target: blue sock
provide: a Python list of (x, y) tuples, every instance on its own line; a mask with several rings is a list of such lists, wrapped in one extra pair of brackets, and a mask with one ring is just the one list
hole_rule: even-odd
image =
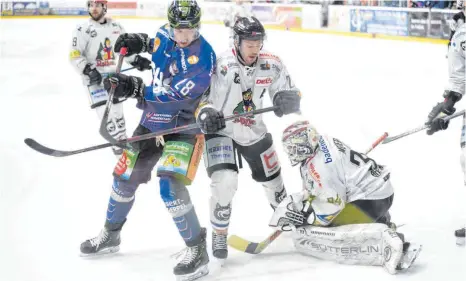
[(185, 185), (173, 178), (164, 176), (160, 178), (160, 194), (178, 229), (181, 236), (184, 240), (187, 246), (193, 246), (198, 243), (201, 228), (194, 208), (191, 202), (188, 190)]

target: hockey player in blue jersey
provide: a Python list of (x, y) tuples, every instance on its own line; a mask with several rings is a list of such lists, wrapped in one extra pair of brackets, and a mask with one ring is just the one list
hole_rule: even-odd
[[(214, 69), (216, 57), (211, 45), (199, 34), (201, 11), (195, 0), (173, 0), (168, 9), (168, 17), (169, 23), (161, 27), (154, 38), (149, 38), (147, 34), (138, 33), (122, 34), (115, 43), (115, 51), (119, 52), (122, 47), (128, 48), (128, 56), (145, 52), (151, 53), (155, 65), (152, 84), (146, 87), (140, 77), (118, 74), (114, 76), (118, 81), (114, 96), (121, 98), (133, 97), (138, 100), (137, 107), (144, 110), (139, 125), (133, 135), (140, 135), (193, 123), (195, 122), (195, 112), (203, 95), (207, 94)], [(203, 150), (204, 138), (200, 131), (192, 130), (176, 134), (166, 135), (162, 138), (145, 140), (132, 144), (132, 149), (126, 149), (115, 168), (111, 195), (108, 203), (107, 216), (104, 228), (97, 237), (87, 240), (81, 244), (81, 252), (85, 255), (119, 251), (120, 233), (135, 199), (135, 192), (139, 185), (150, 181), (153, 168), (159, 163), (157, 173), (159, 178), (160, 194), (179, 231), (187, 247), (184, 252), (184, 258), (173, 268), (178, 280), (193, 280), (207, 274), (209, 258), (206, 249), (206, 230), (200, 226), (197, 216), (186, 187), (193, 181)], [(110, 82), (108, 78), (104, 82), (106, 89), (110, 90)]]

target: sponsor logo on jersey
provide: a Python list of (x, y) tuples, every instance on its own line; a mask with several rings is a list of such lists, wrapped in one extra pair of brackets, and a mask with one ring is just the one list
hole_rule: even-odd
[(81, 55), (80, 51), (76, 50), (72, 50), (70, 53), (70, 58), (73, 59), (80, 57)]
[(462, 50), (465, 51), (466, 51), (466, 41), (462, 41), (460, 44)]
[(325, 164), (331, 163), (332, 162), (332, 158), (328, 148), (322, 136), (321, 136), (319, 140), (320, 147), (322, 152), (324, 153), (325, 159)]
[(321, 187), (322, 187), (320, 174), (316, 171), (314, 164), (311, 161), (309, 167), (309, 172), (312, 177), (314, 180), (314, 182), (317, 182), (320, 188)]
[(161, 42), (160, 39), (161, 38), (156, 37), (154, 40), (153, 50), (152, 51), (153, 53), (156, 52), (159, 47)]
[(193, 55), (189, 57), (188, 58), (188, 63), (192, 65), (197, 64), (199, 60), (199, 58), (197, 56)]
[[(233, 111), (233, 114), (237, 114), (244, 113), (252, 111), (256, 109), (256, 107), (252, 99), (253, 95), (253, 93), (251, 89), (249, 89), (243, 92), (242, 93), (242, 100), (241, 102), (237, 104)], [(246, 117), (240, 117), (236, 118), (233, 122), (235, 123), (239, 123), (244, 126), (249, 127), (256, 124), (256, 121), (254, 120), (254, 116), (250, 116)]]
[(339, 140), (335, 138), (333, 138), (333, 141), (335, 145), (340, 152), (344, 154), (346, 154), (346, 146)]
[(100, 44), (97, 54), (96, 59), (96, 65), (99, 67), (114, 65), (115, 65), (115, 55), (113, 49), (113, 45), (110, 39), (109, 38), (105, 38), (104, 42)]
[(181, 64), (183, 71), (183, 72), (185, 75), (188, 71), (187, 72), (186, 56), (184, 51), (181, 47), (179, 50), (180, 50), (181, 56)]
[(270, 77), (261, 77), (256, 79), (256, 85), (267, 86), (271, 85), (273, 81), (274, 80)]

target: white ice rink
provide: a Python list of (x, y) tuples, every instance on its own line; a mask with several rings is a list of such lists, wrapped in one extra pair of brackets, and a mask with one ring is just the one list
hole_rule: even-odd
[[(112, 170), (116, 161), (110, 149), (63, 158), (44, 156), (28, 148), (23, 142), (24, 138), (31, 137), (48, 146), (64, 150), (80, 148), (104, 142), (99, 135), (97, 115), (89, 106), (79, 78), (68, 61), (71, 32), (80, 19), (0, 20), (0, 121), (2, 129), (0, 140), (0, 281), (129, 281), (155, 281), (174, 280), (170, 255), (182, 249), (184, 245), (159, 195), (158, 179), (139, 187), (136, 202), (122, 233), (121, 251), (116, 255), (90, 259), (79, 258), (79, 247), (81, 242), (98, 234), (103, 226), (112, 179)], [(422, 124), (434, 104), (440, 101), (447, 78), (446, 45), (380, 40), (278, 31), (270, 31), (265, 47), (282, 57), (303, 95), (302, 116), (289, 116), (280, 120), (270, 113), (265, 118), (274, 137), (282, 163), (285, 182), (289, 193), (298, 191), (301, 185), (298, 170), (290, 167), (283, 154), (279, 143), (281, 131), (293, 120), (306, 118), (313, 122), (320, 132), (338, 137), (356, 149), (364, 150), (385, 131), (393, 135)], [(448, 130), (429, 137), (424, 132), (378, 147), (371, 155), (376, 161), (391, 167), (396, 199), (391, 211), (393, 222), (406, 225), (399, 229), (408, 239), (423, 244), (423, 250), (411, 271), (391, 277), (382, 267), (347, 266), (319, 260), (295, 253), (290, 237), (282, 236), (262, 254), (253, 256), (230, 249), (230, 258), (221, 270), (213, 261), (210, 275), (200, 280), (310, 280), (317, 281), (340, 280), (424, 280), (447, 281), (466, 280), (466, 249), (456, 246), (453, 231), (466, 223), (466, 190), (459, 162), (461, 119), (454, 119)], [(260, 185), (253, 182), (247, 167), (240, 172), (240, 186), (234, 201), (230, 233), (259, 241), (272, 231), (267, 225), (272, 213)], [(210, 228), (208, 212), (209, 181), (202, 166), (193, 185), (189, 189), (202, 224)], [(225, 27), (204, 25), (202, 32), (218, 53), (226, 48), (228, 35)], [(128, 32), (144, 32), (152, 34), (163, 22), (144, 20), (121, 20)], [(132, 132), (138, 123), (141, 112), (134, 107), (134, 100), (125, 103), (128, 130)], [(457, 107), (465, 107), (462, 100)]]

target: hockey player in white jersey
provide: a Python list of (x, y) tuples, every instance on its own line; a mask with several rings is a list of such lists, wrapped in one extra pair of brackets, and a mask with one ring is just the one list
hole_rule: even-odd
[[(91, 109), (95, 109), (101, 120), (105, 109), (105, 105), (108, 99), (108, 92), (103, 88), (102, 79), (115, 73), (116, 67), (118, 60), (118, 54), (113, 51), (113, 45), (119, 35), (125, 33), (124, 28), (117, 22), (106, 16), (107, 8), (107, 1), (97, 1), (87, 1), (88, 12), (91, 18), (86, 22), (77, 26), (73, 32), (72, 41), (70, 51), (70, 60), (73, 66), (82, 77), (88, 95)], [(107, 129), (110, 134), (113, 138), (118, 139), (126, 138), (126, 129), (122, 103), (118, 100), (114, 100), (115, 105), (113, 106), (108, 118)], [(151, 69), (151, 61), (141, 56), (132, 56), (125, 60), (140, 70)], [(122, 154), (122, 149), (118, 147), (113, 147), (113, 152), (117, 155)]]
[(404, 241), (404, 235), (395, 231), (395, 226), (390, 220), (389, 210), (392, 204), (394, 193), (390, 180), (390, 171), (384, 166), (378, 164), (372, 159), (362, 153), (355, 151), (338, 139), (319, 134), (313, 126), (306, 121), (297, 121), (284, 130), (282, 139), (283, 147), (293, 165), (300, 165), (303, 190), (284, 199), (275, 211), (269, 225), (285, 231), (293, 230), (292, 237), (297, 250), (308, 255), (345, 264), (362, 265), (375, 265), (384, 266), (391, 275), (409, 268), (419, 254), (421, 247)]
[[(465, 93), (466, 83), (465, 63), (466, 59), (466, 24), (462, 23), (457, 29), (451, 40), (451, 44), (448, 55), (449, 75), (448, 85), (443, 95), (444, 101), (437, 104), (431, 111), (428, 116), (427, 125), (430, 125), (430, 129), (426, 132), (429, 136), (440, 130), (448, 129), (449, 121), (445, 121), (440, 118), (447, 115), (451, 115), (456, 111), (455, 107), (455, 103), (459, 101)], [(464, 175), (464, 182), (466, 187), (466, 139), (465, 135), (466, 129), (466, 115), (463, 118), (463, 125), (461, 139), (461, 148), (462, 150), (460, 160), (461, 165)], [(455, 235), (457, 238), (457, 244), (464, 244), (465, 236), (465, 228), (462, 228), (455, 231)]]
[(224, 24), (226, 27), (230, 28), (230, 37), (229, 39), (230, 47), (233, 47), (234, 41), (234, 32), (233, 27), (236, 21), (241, 17), (250, 17), (254, 16), (253, 12), (252, 11), (252, 6), (244, 0), (234, 0), (235, 3), (232, 4), (225, 15)]
[(279, 107), (274, 113), (280, 117), (300, 110), (300, 93), (293, 83), (284, 64), (279, 57), (262, 49), (265, 36), (265, 30), (263, 26), (255, 17), (238, 19), (233, 27), (235, 34), (235, 47), (220, 55), (216, 64), (216, 71), (212, 77), (210, 93), (201, 103), (197, 115), (197, 121), (205, 134), (206, 144), (204, 154), (205, 163), (211, 182), (210, 216), (213, 229), (212, 239), (213, 255), (219, 259), (226, 259), (228, 254), (226, 241), (231, 212), (231, 202), (238, 186), (238, 168), (235, 152), (241, 155), (249, 165), (252, 172), (252, 178), (263, 185), (269, 204), (275, 208), (286, 195), (281, 173), (280, 164), (273, 143), (272, 136), (268, 131), (261, 115), (245, 118), (241, 117), (225, 125), (224, 115), (229, 115), (247, 112), (263, 108), (264, 99), (269, 95), (274, 105)]

